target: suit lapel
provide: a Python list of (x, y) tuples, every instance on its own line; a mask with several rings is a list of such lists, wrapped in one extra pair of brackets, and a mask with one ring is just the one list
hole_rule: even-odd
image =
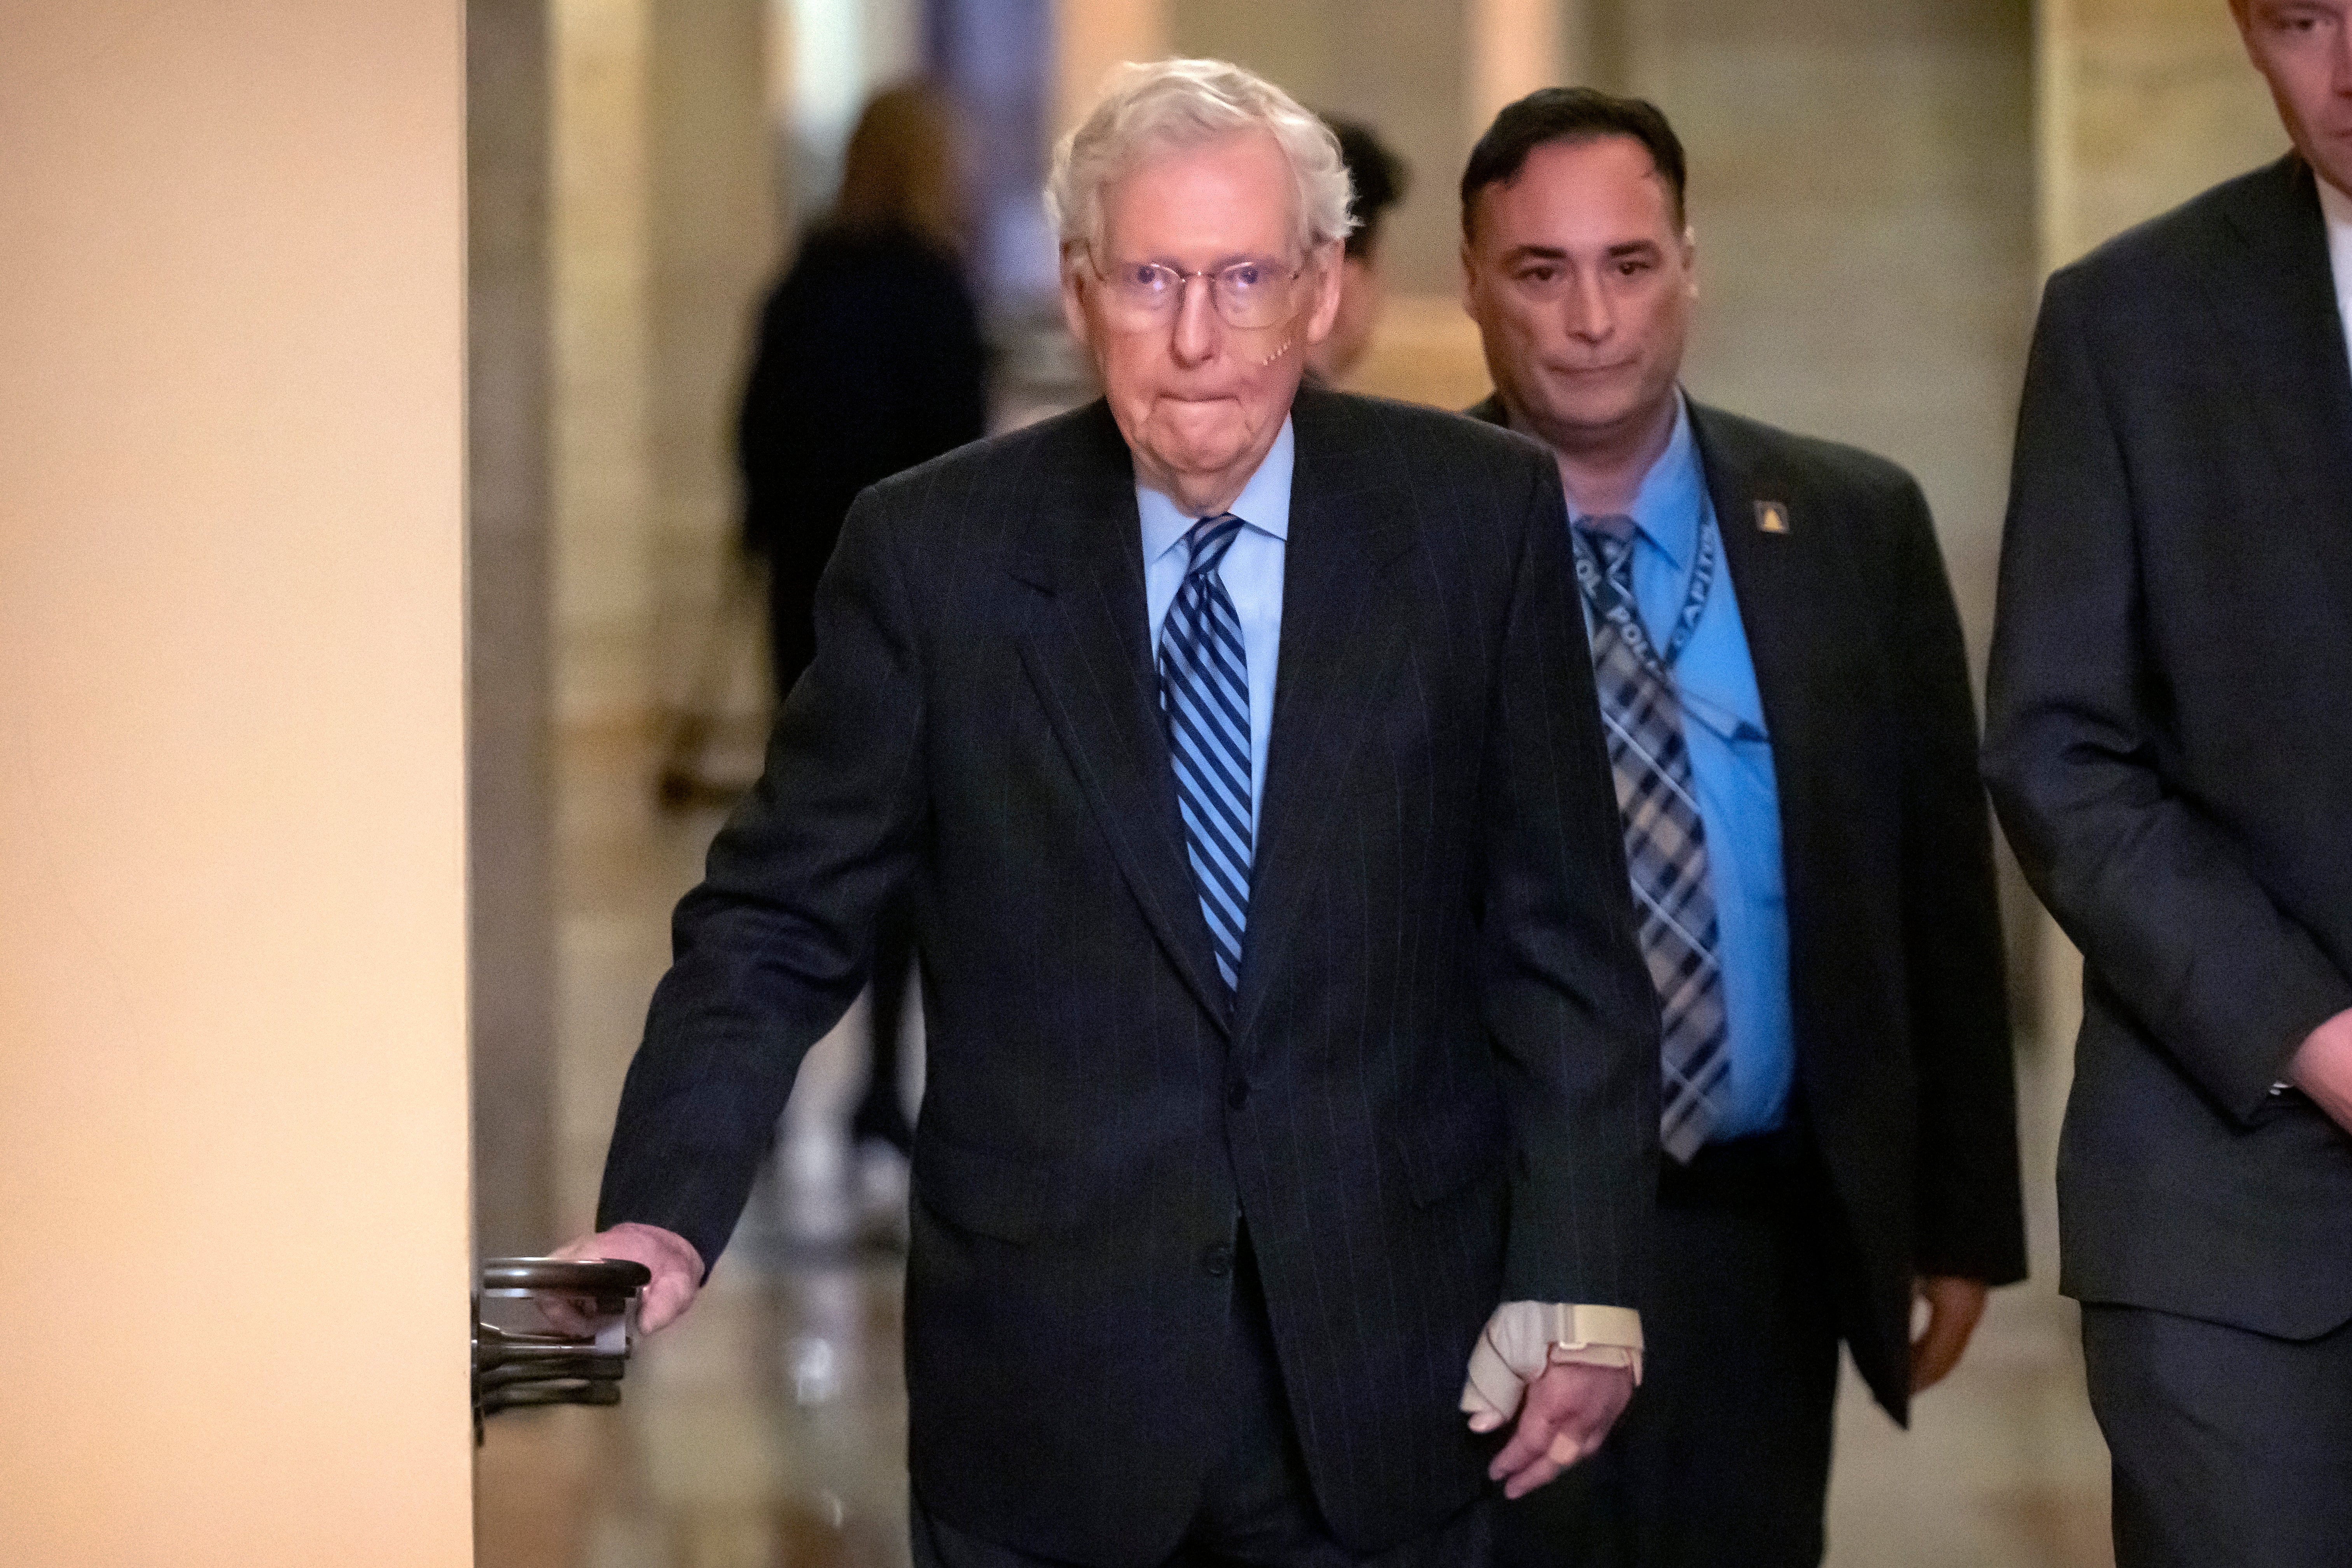
[(1691, 403), (1693, 426), (1776, 757), (1776, 770), (1788, 744), (1808, 739), (1811, 726), (1805, 665), (1806, 626), (1800, 616), (1804, 606), (1821, 603), (1802, 580), (1808, 574), (1811, 538), (1765, 533), (1754, 524), (1759, 500), (1790, 503), (1796, 500), (1770, 470), (1768, 458), (1712, 409)]
[(1183, 847), (1171, 765), (1158, 710), (1131, 459), (1106, 405), (1099, 404), (1077, 426), (1078, 449), (1052, 458), (1031, 547), (1013, 552), (1011, 574), (1034, 594), (1023, 625), (1021, 650), (1024, 667), (1146, 920), (1184, 982), (1222, 1028), (1231, 1029), (1231, 999), (1217, 969)]
[[(1851, 696), (1818, 654), (1820, 640), (1835, 635), (1835, 609), (1844, 594), (1832, 561), (1822, 553), (1833, 545), (1831, 531), (1805, 512), (1807, 500), (1776, 468), (1769, 452), (1743, 436), (1736, 423), (1693, 401), (1693, 422), (1769, 732), (1782, 832), (1782, 863), (1791, 946), (1791, 980), (1802, 1015), (1803, 932), (1818, 929), (1806, 912), (1815, 893), (1804, 872), (1821, 862), (1835, 825), (1837, 781), (1843, 766), (1837, 734), (1839, 710)], [(1759, 501), (1783, 502), (1787, 532), (1767, 532), (1758, 525)]]
[(1370, 715), (1388, 697), (1390, 655), (1402, 639), (1402, 616), (1378, 613), (1380, 585), (1386, 570), (1412, 542), (1411, 519), (1401, 485), (1382, 482), (1385, 457), (1369, 445), (1354, 445), (1343, 404), (1305, 389), (1293, 410), (1297, 454), (1286, 548), (1279, 665), (1264, 797), (1260, 808), (1247, 941), (1235, 1008), (1235, 1036), (1245, 1036), (1271, 985), (1300, 910), (1311, 896), (1335, 818), (1334, 801)]
[(2352, 599), (2352, 380), (2315, 176), (2301, 160), (2292, 154), (2237, 191), (2203, 273), (2206, 294), (2250, 407), (2269, 437), (2280, 489), (2294, 513), (2334, 524), (2301, 530), (2298, 544), (2307, 539), (2313, 563), (2334, 581), (2333, 603)]

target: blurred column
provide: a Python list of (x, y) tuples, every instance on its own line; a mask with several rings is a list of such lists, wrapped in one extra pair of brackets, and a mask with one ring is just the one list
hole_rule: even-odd
[[(625, 961), (638, 926), (609, 890), (626, 886), (608, 859), (651, 812), (652, 742), (666, 704), (679, 700), (722, 628), (714, 611), (730, 563), (736, 501), (730, 452), (731, 415), (759, 294), (780, 255), (766, 0), (552, 0), (550, 248), (553, 363), (551, 394), (554, 657), (562, 996), (556, 1099), (557, 1231), (585, 1224), (616, 1095), (645, 1002)], [(747, 673), (760, 667), (757, 617), (749, 617), (717, 651)]]
[(1056, 249), (1046, 228), (1040, 197), (1065, 68), (1055, 50), (1055, 0), (927, 0), (927, 28), (932, 73), (952, 91), (968, 119), (982, 231), (974, 269), (980, 292), (992, 311), (1050, 298), (1056, 282)]
[(655, 691), (646, 659), (651, 632), (650, 275), (648, 0), (552, 0), (551, 257), (554, 356), (551, 411), (554, 539), (552, 602), (556, 636), (556, 708), (568, 773), (583, 739), (592, 734), (609, 749), (649, 711)]
[[(2078, 258), (2120, 230), (2169, 209), (2212, 184), (2277, 157), (2288, 144), (2265, 87), (2247, 61), (2228, 9), (2220, 0), (2040, 0), (2035, 12), (2038, 90), (2039, 260), (2044, 273)], [(2081, 1016), (2082, 959), (2054, 923), (2042, 915), (2037, 924), (2043, 983), (2034, 1018), (2042, 1037), (2057, 1048), (2070, 1046)]]
[[(732, 572), (740, 498), (733, 463), (733, 422), (761, 300), (782, 250), (768, 116), (767, 7), (762, 0), (654, 0), (648, 8), (647, 188), (648, 450), (651, 458), (655, 538), (650, 570), (656, 590), (651, 663), (657, 694), (672, 701), (693, 685), (711, 632), (722, 574)], [(750, 667), (760, 667), (763, 620), (746, 622)]]
[(468, 258), (468, 858), (476, 1248), (481, 1257), (540, 1251), (556, 1243), (551, 1203), (555, 1025), (549, 584), (548, 355), (548, 39), (544, 0), (470, 0), (467, 9)]
[(683, 685), (704, 635), (734, 503), (729, 424), (757, 298), (781, 251), (768, 112), (766, 6), (759, 0), (555, 0), (554, 12), (553, 396), (559, 711), (567, 726), (613, 741), (637, 736), (659, 701)]
[(1467, 133), (1474, 142), (1502, 108), (1538, 89), (1567, 80), (1572, 43), (1580, 42), (1585, 7), (1576, 0), (1469, 0), (1466, 9), (1469, 37), (1469, 80), (1465, 101)]

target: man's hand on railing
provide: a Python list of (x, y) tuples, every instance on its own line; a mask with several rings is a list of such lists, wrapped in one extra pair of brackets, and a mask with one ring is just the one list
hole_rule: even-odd
[[(644, 1265), (653, 1276), (638, 1297), (638, 1329), (646, 1334), (657, 1331), (683, 1316), (698, 1294), (705, 1271), (698, 1251), (681, 1236), (650, 1225), (625, 1223), (568, 1243), (550, 1256), (564, 1259), (625, 1259)], [(557, 1331), (577, 1335), (594, 1332), (593, 1303), (580, 1298), (550, 1298), (540, 1302), (541, 1311)]]

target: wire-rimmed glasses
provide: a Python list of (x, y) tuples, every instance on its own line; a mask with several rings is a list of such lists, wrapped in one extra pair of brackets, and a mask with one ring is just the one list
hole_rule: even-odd
[(1296, 284), (1306, 268), (1289, 267), (1273, 258), (1244, 258), (1210, 270), (1186, 271), (1155, 262), (1113, 262), (1109, 268), (1096, 267), (1117, 316), (1123, 323), (1139, 329), (1160, 325), (1179, 312), (1188, 284), (1196, 279), (1204, 281), (1220, 318), (1236, 330), (1260, 330), (1278, 324), (1290, 313)]

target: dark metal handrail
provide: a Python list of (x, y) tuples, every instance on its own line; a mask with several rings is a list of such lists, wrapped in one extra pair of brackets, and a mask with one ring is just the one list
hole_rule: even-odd
[[(652, 1279), (645, 1266), (624, 1260), (509, 1258), (485, 1260), (472, 1310), (473, 1408), (478, 1443), (485, 1416), (509, 1409), (569, 1404), (606, 1406), (617, 1405), (634, 1330), (636, 1295)], [(586, 1308), (597, 1329), (590, 1334), (515, 1330), (484, 1322), (480, 1310), (482, 1297), (516, 1300), (567, 1298)]]

